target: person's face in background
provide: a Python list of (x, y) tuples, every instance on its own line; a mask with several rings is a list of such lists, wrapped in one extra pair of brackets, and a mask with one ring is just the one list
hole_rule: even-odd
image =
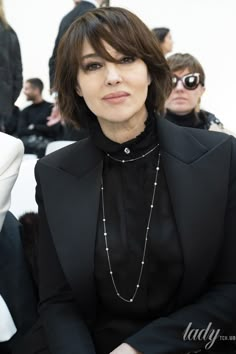
[[(189, 90), (184, 87), (182, 82), (179, 80), (176, 87), (172, 89), (172, 91), (165, 104), (165, 108), (178, 115), (184, 115), (190, 113), (192, 110), (197, 108), (200, 101), (201, 97), (205, 90), (205, 89), (200, 83), (197, 88), (193, 90)], [(173, 72), (172, 74), (177, 76), (178, 77), (182, 77), (185, 75), (190, 74), (189, 68), (184, 70), (178, 71)]]
[(173, 50), (173, 43), (174, 43), (170, 32), (168, 32), (164, 39), (165, 40), (161, 43), (161, 47), (164, 55), (168, 54), (169, 53)]
[(38, 96), (38, 92), (39, 92), (38, 88), (33, 87), (29, 82), (25, 82), (23, 91), (26, 97), (27, 101), (34, 101), (37, 96)]
[(83, 97), (88, 107), (98, 118), (100, 125), (121, 124), (133, 121), (145, 120), (147, 116), (147, 112), (145, 104), (148, 91), (148, 87), (151, 82), (146, 64), (140, 59), (128, 56), (117, 52), (115, 49), (105, 42), (104, 47), (110, 55), (120, 61), (117, 63), (109, 62), (95, 53), (93, 48), (88, 41), (85, 41), (83, 46), (82, 55), (82, 63), (79, 69), (77, 78), (78, 86), (77, 91), (79, 95)]

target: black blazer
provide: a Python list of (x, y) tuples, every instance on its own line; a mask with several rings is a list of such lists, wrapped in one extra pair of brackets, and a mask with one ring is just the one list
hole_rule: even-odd
[[(189, 322), (193, 322), (193, 328), (205, 328), (212, 322), (212, 327), (228, 333), (236, 317), (236, 143), (234, 138), (224, 134), (177, 126), (163, 119), (158, 119), (158, 132), (161, 150), (161, 156), (177, 226), (181, 240), (184, 258), (184, 273), (181, 285), (177, 295), (176, 309), (173, 313), (154, 321), (134, 335), (126, 339), (128, 343), (141, 352), (146, 354), (185, 353), (204, 348), (204, 341), (183, 341), (183, 333)], [(40, 160), (36, 166), (37, 191), (41, 228), (39, 243), (40, 295), (41, 299), (40, 314), (41, 332), (37, 329), (34, 333), (38, 347), (28, 345), (24, 353), (36, 353), (39, 348), (46, 350), (48, 344), (52, 354), (72, 354), (77, 353), (94, 354), (95, 350), (86, 325), (92, 322), (95, 316), (94, 254), (98, 209), (99, 205), (101, 175), (103, 166), (103, 155), (88, 138), (60, 150)]]
[(16, 334), (8, 341), (0, 344), (0, 353), (3, 354), (7, 353), (15, 345), (17, 346), (19, 340), (32, 326), (37, 319), (37, 305), (33, 282), (24, 256), (24, 252), (22, 247), (20, 230), (21, 226), (17, 219), (8, 211), (0, 234), (0, 293), (2, 296), (8, 307), (17, 329)]
[(58, 33), (56, 38), (54, 47), (52, 55), (50, 59), (49, 60), (49, 70), (50, 84), (50, 88), (53, 88), (54, 82), (55, 71), (56, 63), (56, 55), (58, 46), (61, 39), (63, 35), (74, 21), (88, 11), (95, 8), (94, 4), (90, 3), (89, 0), (87, 1), (83, 1), (74, 7), (68, 14), (64, 16), (60, 24)]

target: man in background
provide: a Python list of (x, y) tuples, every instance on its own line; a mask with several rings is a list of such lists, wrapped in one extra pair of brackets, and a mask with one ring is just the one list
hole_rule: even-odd
[(56, 56), (57, 48), (61, 39), (63, 35), (72, 23), (72, 22), (85, 13), (90, 10), (100, 6), (103, 2), (103, 0), (89, 0), (85, 1), (81, 0), (74, 0), (74, 6), (73, 10), (68, 13), (68, 14), (64, 16), (60, 24), (58, 33), (56, 39), (55, 44), (51, 58), (49, 60), (49, 69), (50, 83), (50, 87), (51, 91), (53, 91), (54, 81), (56, 62)]
[(24, 85), (24, 93), (28, 101), (32, 101), (32, 104), (27, 107), (21, 111), (18, 127), (18, 137), (23, 141), (25, 148), (25, 153), (30, 154), (35, 154), (39, 157), (45, 156), (44, 155), (47, 144), (51, 141), (57, 140), (60, 136), (61, 132), (61, 122), (51, 125), (50, 124), (48, 118), (51, 114), (53, 104), (44, 100), (42, 94), (44, 86), (42, 81), (38, 78), (31, 78), (26, 81)]

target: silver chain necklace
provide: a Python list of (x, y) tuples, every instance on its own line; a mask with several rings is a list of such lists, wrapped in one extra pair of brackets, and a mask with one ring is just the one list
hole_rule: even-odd
[[(154, 208), (154, 203), (157, 185), (157, 181), (158, 177), (160, 161), (160, 153), (159, 151), (155, 175), (154, 184), (149, 214), (148, 221), (145, 233), (145, 237), (144, 246), (139, 274), (137, 284), (134, 291), (132, 296), (128, 299), (122, 296), (117, 288), (112, 269), (110, 256), (108, 244), (108, 234), (106, 225), (106, 221), (104, 201), (104, 191), (103, 176), (101, 179), (101, 191), (102, 211), (102, 216), (103, 226), (105, 245), (105, 249), (108, 261), (109, 271), (114, 288), (117, 296), (122, 300), (129, 303), (133, 302), (137, 294), (139, 287), (140, 289), (140, 284), (144, 266), (147, 246), (148, 239), (153, 208)], [(134, 158), (129, 160), (126, 160), (126, 162), (134, 162)], [(152, 151), (150, 151), (143, 156), (144, 157)], [(123, 162), (123, 160), (117, 160), (115, 161)], [(151, 150), (153, 151), (159, 144)], [(135, 159), (137, 160), (142, 157), (140, 157)]]
[(136, 158), (124, 160), (124, 159), (121, 160), (116, 158), (112, 156), (108, 153), (107, 154), (108, 157), (115, 161), (125, 163), (129, 162), (133, 162), (137, 160), (141, 159), (145, 157), (156, 149), (159, 145), (158, 143), (156, 146), (155, 146), (150, 150), (144, 154), (143, 154), (140, 156)]

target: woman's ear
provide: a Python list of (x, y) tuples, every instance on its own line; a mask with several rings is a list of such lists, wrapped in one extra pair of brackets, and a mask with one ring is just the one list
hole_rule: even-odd
[(201, 89), (201, 96), (204, 94), (205, 90), (206, 90), (204, 86), (202, 86)]
[(82, 92), (79, 85), (77, 83), (76, 89), (76, 93), (81, 97), (83, 97)]

